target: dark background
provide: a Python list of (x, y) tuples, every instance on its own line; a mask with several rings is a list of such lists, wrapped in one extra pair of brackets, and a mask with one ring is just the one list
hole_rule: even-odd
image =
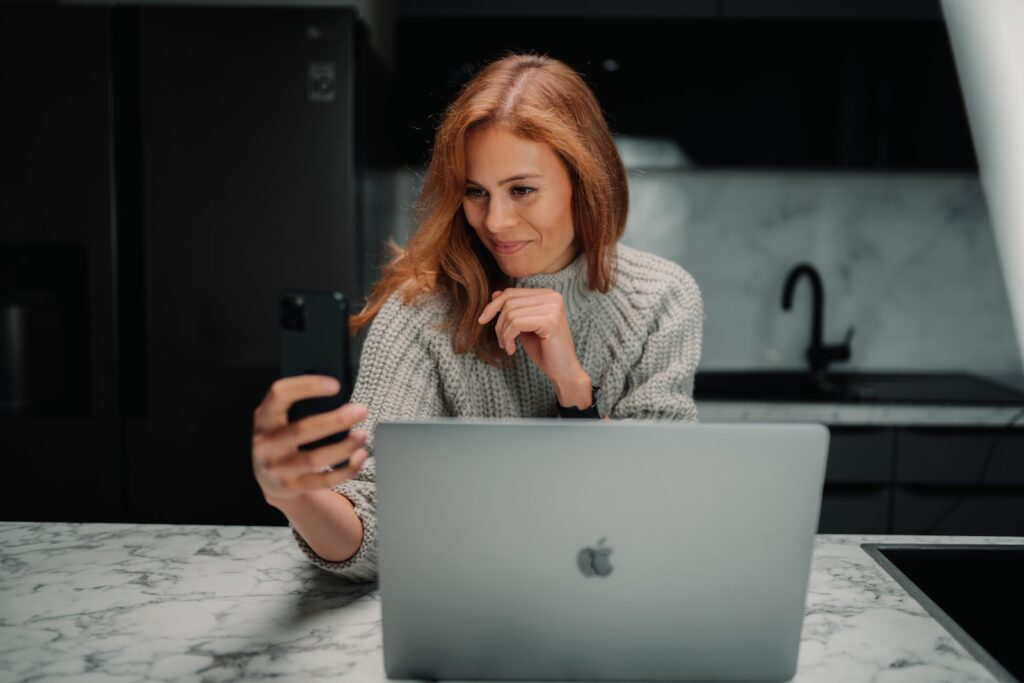
[[(891, 169), (910, 170), (973, 170), (977, 168), (945, 25), (939, 18), (901, 19), (666, 17), (430, 17), (400, 17), (397, 27), (398, 95), (409, 122), (399, 155), (404, 163), (422, 163), (429, 154), (430, 133), (444, 107), (478, 66), (511, 50), (535, 50), (564, 60), (585, 76), (605, 110), (612, 129), (618, 133), (673, 138), (699, 167)], [(453, 40), (436, 40), (443, 35), (458, 36)]]
[[(506, 7), (457, 2), (398, 3), (385, 30), (393, 36), (393, 54), (381, 53), (351, 8), (0, 5), (0, 193), (0, 303), (4, 308), (0, 432), (5, 467), (0, 519), (280, 525), (284, 518), (264, 503), (250, 471), (251, 411), (277, 376), (276, 292), (287, 287), (339, 289), (357, 306), (375, 279), (388, 227), (374, 219), (375, 173), (397, 166), (423, 166), (439, 114), (476, 67), (511, 50), (535, 50), (566, 60), (593, 86), (615, 133), (672, 137), (699, 167), (977, 171), (949, 43), (936, 2), (697, 2), (520, 3)], [(992, 483), (1001, 494), (963, 505), (964, 487), (896, 467), (896, 454), (917, 438), (908, 430), (836, 430), (831, 498), (823, 512), (823, 531), (995, 532), (1017, 495), (1012, 473)], [(335, 80), (329, 102), (311, 95), (311, 64), (334, 64)], [(892, 504), (900, 496), (926, 496), (936, 513), (901, 521)], [(879, 454), (849, 469), (841, 449)], [(975, 516), (960, 514), (973, 505), (997, 507)], [(980, 455), (963, 466), (973, 479)]]

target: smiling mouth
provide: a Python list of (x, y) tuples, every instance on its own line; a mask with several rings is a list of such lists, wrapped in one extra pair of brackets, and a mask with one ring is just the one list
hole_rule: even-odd
[(492, 242), (493, 245), (496, 252), (500, 254), (513, 254), (519, 251), (529, 243), (529, 241), (520, 241), (518, 242)]

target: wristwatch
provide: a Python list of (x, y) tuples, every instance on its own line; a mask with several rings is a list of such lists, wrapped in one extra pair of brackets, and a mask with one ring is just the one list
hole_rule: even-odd
[(600, 388), (596, 386), (592, 386), (592, 393), (593, 397), (591, 406), (584, 409), (580, 409), (576, 407), (564, 407), (558, 404), (557, 408), (559, 417), (566, 418), (587, 418), (598, 419), (601, 417), (597, 408), (598, 397)]

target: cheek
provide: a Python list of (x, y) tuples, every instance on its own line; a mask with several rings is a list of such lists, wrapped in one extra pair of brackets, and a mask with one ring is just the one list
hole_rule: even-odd
[(471, 228), (477, 230), (481, 222), (481, 217), (479, 207), (468, 201), (464, 201), (462, 205), (465, 217)]
[(548, 201), (536, 206), (534, 215), (536, 219), (535, 225), (539, 226), (548, 240), (558, 241), (571, 240), (573, 236), (572, 217), (571, 207), (564, 206), (562, 201)]
[(547, 197), (540, 197), (535, 200), (527, 204), (522, 206), (519, 213), (522, 219), (527, 222), (539, 232), (549, 234), (558, 223), (557, 208)]

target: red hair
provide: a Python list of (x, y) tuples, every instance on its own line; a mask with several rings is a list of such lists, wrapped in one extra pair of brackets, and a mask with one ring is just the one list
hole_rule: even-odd
[(451, 330), (456, 353), (474, 352), (483, 360), (495, 365), (504, 357), (493, 334), (477, 323), (477, 318), (490, 299), (490, 293), (512, 284), (466, 221), (462, 206), (466, 188), (465, 140), (470, 130), (497, 125), (523, 138), (547, 144), (565, 163), (572, 186), (572, 215), (576, 239), (587, 260), (588, 288), (605, 293), (612, 287), (615, 247), (624, 232), (628, 205), (627, 175), (596, 97), (577, 72), (558, 60), (534, 54), (512, 54), (486, 65), (464, 87), (445, 113), (436, 132), (431, 159), (415, 208), (418, 226), (403, 249), (391, 244), (395, 254), (372, 289), (365, 307), (349, 321), (353, 333), (368, 324), (395, 291), (410, 305), (422, 293), (440, 291), (453, 303), (446, 326)]

